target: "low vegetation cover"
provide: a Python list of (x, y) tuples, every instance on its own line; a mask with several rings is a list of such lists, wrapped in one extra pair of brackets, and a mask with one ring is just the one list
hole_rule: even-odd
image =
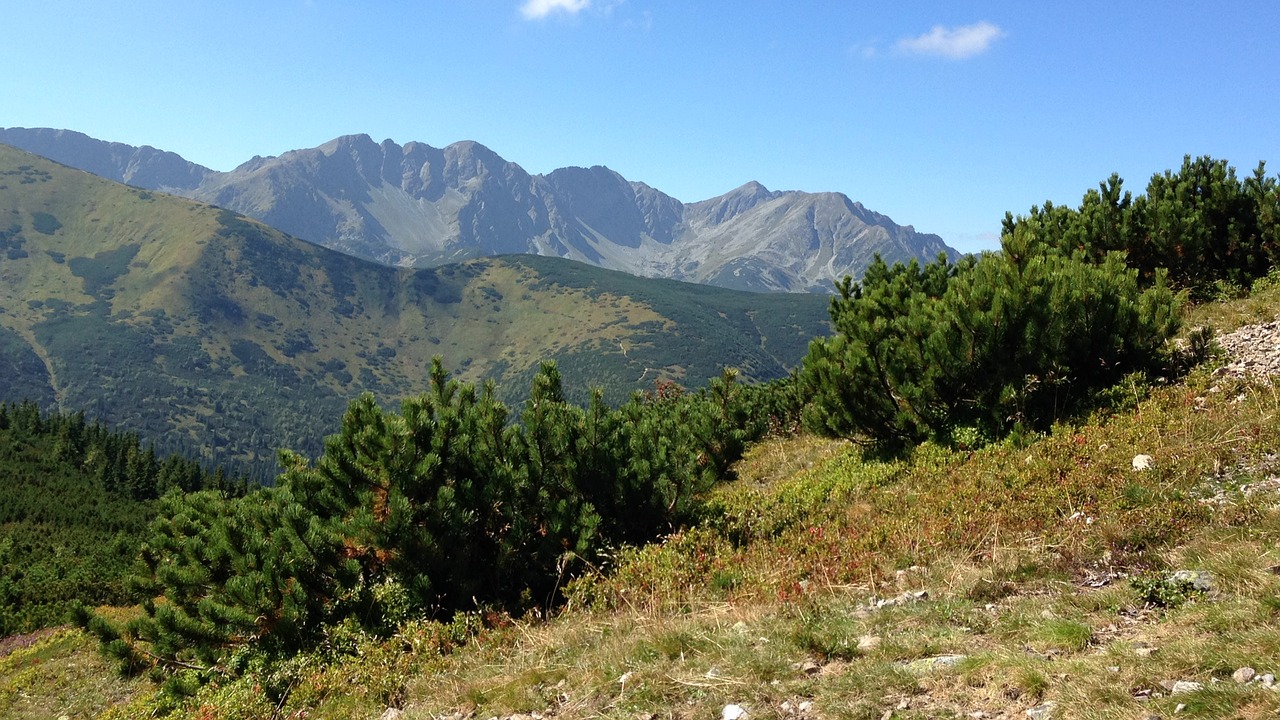
[[(1219, 312), (1193, 302), (1210, 288), (1251, 287), (1259, 307), (1280, 308), (1266, 262), (1275, 253), (1276, 183), (1259, 172), (1230, 205), (1233, 250), (1202, 258), (1203, 273), (1143, 264), (1151, 246), (1187, 253), (1235, 180), (1218, 160), (1189, 160), (1127, 206), (1142, 208), (1119, 244), (1087, 231), (1093, 192), (1078, 211), (1054, 211), (1055, 228), (1071, 228), (1071, 244), (1052, 233), (1042, 210), (1008, 222), (1001, 252), (952, 263), (874, 267), (861, 282), (845, 282), (830, 308), (837, 335), (814, 341), (799, 375), (767, 385), (741, 386), (729, 372), (701, 393), (668, 384), (612, 409), (598, 396), (585, 408), (566, 401), (556, 366), (542, 366), (517, 417), (485, 387), (451, 380), (437, 360), (428, 391), (389, 413), (368, 396), (355, 401), (315, 462), (287, 453), (277, 486), (232, 499), (210, 492), (171, 493), (151, 528), (135, 583), (140, 609), (83, 611), (78, 618), (128, 670), (159, 681), (114, 712), (164, 712), (193, 717), (369, 716), (390, 704), (419, 714), (549, 712), (568, 717), (666, 712), (677, 703), (702, 716), (733, 700), (785, 716), (881, 717), (887, 697), (923, 717), (1052, 700), (1086, 717), (1091, 703), (1131, 714), (1138, 696), (1163, 699), (1160, 673), (1199, 681), (1187, 704), (1204, 717), (1242, 706), (1263, 714), (1280, 706), (1258, 686), (1205, 689), (1247, 662), (1280, 664), (1280, 647), (1261, 638), (1277, 629), (1276, 580), (1267, 571), (1280, 523), (1270, 496), (1246, 491), (1275, 472), (1276, 398), (1273, 386), (1218, 378), (1193, 366), (1213, 353), (1209, 332), (1194, 332), (1181, 352), (1171, 342), (1181, 326)], [(1223, 583), (1206, 592), (1163, 574), (1182, 558), (1225, 551), (1211, 566)], [(1128, 661), (1141, 632), (1176, 634), (1177, 656), (1139, 667)], [(1123, 699), (1107, 683), (1079, 680), (1078, 673), (1114, 673), (1127, 685)], [(550, 610), (574, 621), (537, 625)], [(1213, 592), (1227, 604), (1203, 610)], [(802, 423), (815, 435), (786, 436)]]

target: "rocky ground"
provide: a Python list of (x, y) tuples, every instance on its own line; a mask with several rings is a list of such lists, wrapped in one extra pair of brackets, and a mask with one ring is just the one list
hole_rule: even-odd
[(1280, 375), (1280, 319), (1271, 322), (1245, 326), (1217, 337), (1217, 341), (1228, 357), (1228, 362), (1217, 371), (1222, 375), (1236, 377)]

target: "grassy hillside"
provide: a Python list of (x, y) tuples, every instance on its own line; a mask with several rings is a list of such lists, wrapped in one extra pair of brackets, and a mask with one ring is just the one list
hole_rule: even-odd
[[(447, 627), (426, 621), (408, 626), (391, 642), (366, 644), (343, 660), (307, 655), (278, 677), (252, 676), (231, 686), (205, 689), (174, 717), (379, 717), (389, 705), (404, 710), (400, 718), (550, 716), (562, 718), (713, 718), (730, 702), (761, 718), (1024, 718), (1032, 708), (1056, 718), (1263, 718), (1280, 711), (1280, 694), (1265, 676), (1280, 672), (1280, 462), (1280, 398), (1271, 379), (1232, 379), (1209, 365), (1177, 383), (1117, 391), (1112, 409), (1030, 441), (952, 452), (927, 445), (899, 461), (871, 460), (846, 443), (801, 436), (761, 443), (738, 465), (739, 480), (720, 489), (703, 523), (654, 547), (618, 552), (606, 574), (577, 581), (567, 610), (551, 621), (474, 616)], [(0, 713), (8, 717), (130, 717), (145, 713), (155, 689), (111, 675), (86, 637), (67, 630), (47, 637), (10, 640), (29, 646), (0, 658)], [(1188, 324), (1208, 323), (1222, 330), (1280, 315), (1280, 290), (1272, 286), (1248, 299), (1199, 308)], [(488, 626), (464, 648), (454, 648), (460, 626)], [(280, 701), (268, 702), (255, 681), (289, 688)], [(1136, 455), (1151, 456), (1147, 470), (1134, 469)]]
[(494, 378), (508, 401), (519, 401), (540, 360), (559, 360), (570, 396), (585, 398), (591, 386), (601, 386), (613, 402), (665, 378), (698, 387), (725, 365), (739, 366), (750, 379), (778, 378), (799, 362), (809, 338), (827, 331), (826, 299), (807, 296), (762, 296), (649, 280), (545, 258), (498, 258), (413, 272), (371, 264), (290, 238), (255, 222), (211, 206), (115, 184), (0, 145), (0, 369), (7, 371), (0, 399), (31, 399), (46, 406), (80, 410), (184, 454), (268, 471), (281, 446), (317, 454), (321, 437), (333, 431), (349, 399), (368, 390), (387, 403), (424, 390), (429, 359), (436, 354), (463, 379)]

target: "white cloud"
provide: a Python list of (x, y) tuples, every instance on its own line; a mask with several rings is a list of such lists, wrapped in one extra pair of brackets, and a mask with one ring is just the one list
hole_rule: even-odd
[(526, 0), (519, 10), (526, 19), (537, 19), (545, 17), (555, 12), (560, 11), (570, 14), (575, 14), (587, 8), (592, 0)]
[(900, 39), (897, 44), (897, 50), (910, 54), (937, 55), (954, 59), (965, 59), (982, 53), (989, 49), (992, 43), (1005, 35), (1004, 31), (992, 23), (983, 21), (972, 25), (949, 28), (939, 25), (935, 26), (927, 33), (918, 37)]

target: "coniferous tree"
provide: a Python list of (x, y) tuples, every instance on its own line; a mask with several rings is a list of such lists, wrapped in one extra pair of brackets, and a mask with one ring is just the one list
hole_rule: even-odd
[(921, 268), (917, 261), (889, 266), (877, 255), (860, 283), (846, 277), (837, 287), (840, 296), (833, 298), (830, 310), (835, 333), (831, 338), (814, 340), (803, 365), (801, 380), (807, 394), (813, 399), (805, 415), (806, 423), (816, 431), (839, 436), (855, 436), (871, 430), (876, 442), (891, 446), (910, 445), (926, 436), (930, 411), (925, 405), (922, 340), (931, 332), (931, 305), (937, 302), (958, 272), (970, 270), (971, 260), (952, 266), (944, 255)]
[(44, 414), (34, 404), (0, 405), (0, 462), (7, 488), (0, 495), (0, 547), (8, 549), (0, 552), (0, 636), (67, 622), (74, 604), (117, 604), (129, 601), (125, 580), (145, 528), (158, 509), (153, 501), (156, 469), (164, 465), (189, 477), (192, 489), (199, 489), (210, 477), (197, 463), (174, 455), (160, 461), (150, 447), (142, 445), (136, 435), (114, 433), (98, 423), (86, 422), (83, 412), (70, 415)]

